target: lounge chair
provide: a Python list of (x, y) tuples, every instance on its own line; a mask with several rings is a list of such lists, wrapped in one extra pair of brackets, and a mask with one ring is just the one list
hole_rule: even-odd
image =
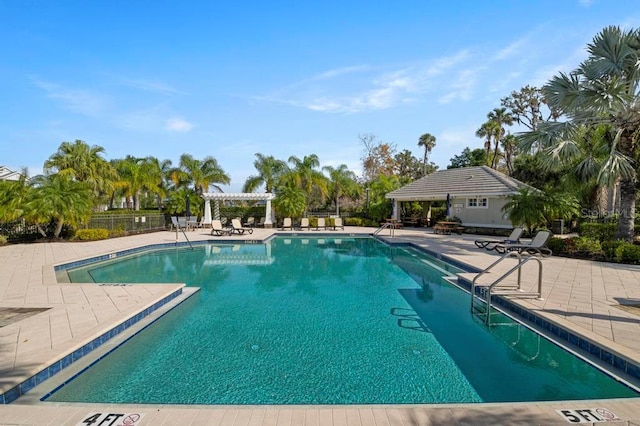
[(334, 224), (333, 229), (336, 230), (340, 227), (343, 231), (344, 230), (344, 226), (341, 218), (340, 217), (336, 217), (335, 219), (334, 217)]
[(246, 222), (242, 225), (245, 227), (254, 227), (255, 225), (255, 218), (253, 217), (248, 217)]
[(500, 244), (496, 245), (495, 250), (499, 253), (505, 253), (509, 251), (516, 251), (519, 253), (526, 253), (534, 255), (538, 254), (542, 256), (548, 256), (552, 254), (552, 252), (546, 245), (551, 235), (551, 231), (538, 231), (532, 240), (529, 244)]
[(281, 230), (287, 230), (285, 229), (293, 230), (292, 221), (293, 220), (289, 217), (287, 217), (283, 219), (283, 224), (281, 228)]
[(180, 225), (180, 223), (177, 217), (176, 216), (172, 216), (171, 218), (172, 224), (172, 229), (180, 230), (184, 229), (184, 227)]
[(304, 217), (305, 218), (301, 218), (299, 229), (302, 230), (306, 229), (309, 230), (310, 229), (309, 220), (308, 218)]
[(264, 226), (266, 219), (265, 217), (261, 217), (259, 221), (256, 226), (259, 227), (264, 227)]
[(231, 233), (244, 234), (246, 231), (250, 234), (254, 233), (252, 228), (244, 227), (241, 224), (240, 220), (236, 218), (237, 219), (232, 219), (232, 224)]
[(503, 240), (475, 240), (475, 244), (478, 248), (482, 248), (486, 249), (490, 251), (496, 249), (497, 245), (512, 244), (520, 244), (520, 238), (523, 232), (523, 228), (519, 227), (515, 227), (512, 231), (508, 238)]
[(211, 223), (212, 228), (211, 233), (211, 235), (218, 235), (216, 236), (229, 235), (232, 231), (228, 228), (224, 228), (220, 220), (213, 219)]
[(318, 230), (321, 228), (326, 230), (325, 219), (321, 217), (320, 216), (317, 220), (317, 223), (316, 230)]

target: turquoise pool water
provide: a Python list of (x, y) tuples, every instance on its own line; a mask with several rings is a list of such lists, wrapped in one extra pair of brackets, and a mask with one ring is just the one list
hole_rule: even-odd
[(49, 401), (199, 404), (356, 404), (489, 402), (582, 399), (638, 396), (631, 389), (522, 326), (502, 318), (507, 325), (487, 327), (469, 313), (469, 295), (441, 278), (453, 267), (411, 248), (392, 248), (370, 238), (277, 238), (265, 244), (211, 245), (151, 252), (69, 271), (71, 282), (184, 282), (203, 290), (50, 396)]

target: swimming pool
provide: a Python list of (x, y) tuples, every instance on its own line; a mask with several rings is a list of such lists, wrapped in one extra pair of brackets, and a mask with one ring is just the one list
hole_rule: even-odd
[(489, 327), (468, 313), (469, 295), (442, 278), (459, 270), (409, 247), (391, 247), (371, 238), (278, 238), (262, 244), (210, 245), (150, 252), (67, 271), (72, 282), (182, 282), (202, 288), (200, 292), (48, 397), (49, 401), (202, 404), (343, 404), (438, 403), (526, 401), (635, 397), (636, 392), (523, 326), (503, 317), (501, 325)]

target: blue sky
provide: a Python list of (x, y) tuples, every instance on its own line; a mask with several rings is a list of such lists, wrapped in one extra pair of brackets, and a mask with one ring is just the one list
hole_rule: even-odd
[(286, 160), (291, 155), (318, 154), (322, 166), (345, 164), (359, 173), (363, 148), (357, 136), (368, 133), (422, 158), (422, 150), (416, 145), (421, 134), (429, 132), (438, 138), (430, 159), (443, 168), (467, 146), (477, 149), (484, 142), (474, 135), (490, 110), (500, 106), (500, 98), (528, 84), (540, 86), (560, 71), (572, 71), (586, 55), (585, 46), (605, 25), (640, 28), (640, 11), (637, 1), (573, 0), (537, 1), (403, 1), (397, 2), (331, 1), (314, 2), (292, 1), (106, 1), (0, 0), (0, 164), (16, 170), (27, 166), (30, 175), (42, 173), (42, 164), (63, 142), (78, 139), (105, 148), (107, 159), (150, 155), (176, 163), (183, 152), (200, 159), (212, 155), (233, 180), (225, 192), (237, 192), (252, 173), (255, 152)]

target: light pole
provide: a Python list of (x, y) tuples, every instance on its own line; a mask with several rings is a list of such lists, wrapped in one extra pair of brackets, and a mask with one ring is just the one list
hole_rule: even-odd
[(365, 188), (366, 194), (366, 218), (369, 219), (369, 191), (370, 191), (369, 187), (367, 187)]

